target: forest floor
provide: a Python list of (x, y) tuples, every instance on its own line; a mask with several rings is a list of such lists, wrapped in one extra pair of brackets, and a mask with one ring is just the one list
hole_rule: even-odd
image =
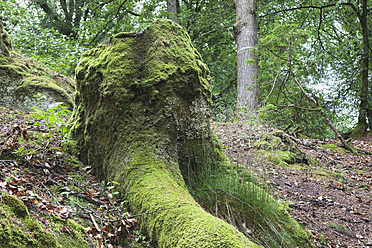
[[(33, 217), (38, 220), (49, 230), (48, 223), (43, 216), (48, 215), (55, 215), (63, 219), (68, 218), (80, 223), (88, 233), (88, 242), (91, 247), (152, 247), (141, 233), (137, 221), (130, 217), (129, 208), (126, 201), (116, 195), (114, 187), (116, 182), (101, 182), (93, 176), (89, 166), (81, 164), (76, 158), (65, 153), (61, 147), (64, 138), (55, 126), (51, 125), (47, 116), (42, 117), (17, 110), (0, 107), (0, 191), (13, 195), (22, 200)], [(263, 185), (270, 185), (271, 194), (286, 204), (291, 215), (308, 229), (312, 234), (314, 244), (319, 247), (372, 247), (372, 156), (362, 155), (353, 155), (338, 148), (338, 140), (306, 139), (297, 138), (300, 149), (317, 160), (318, 164), (306, 165), (291, 165), (286, 168), (280, 167), (266, 160), (255, 147), (253, 143), (271, 130), (238, 123), (212, 123), (212, 128), (222, 144), (224, 151), (233, 163), (243, 164), (253, 171)], [(352, 141), (353, 145), (372, 152), (372, 136)], [(61, 228), (61, 233), (69, 230)]]
[[(297, 144), (304, 153), (316, 159), (317, 163), (309, 165), (294, 164), (284, 168), (267, 161), (256, 148), (254, 143), (271, 130), (240, 123), (212, 123), (212, 129), (221, 142), (225, 153), (233, 163), (239, 163), (254, 171), (254, 175), (260, 178), (262, 185), (270, 185), (270, 192), (277, 199), (287, 204), (289, 213), (311, 232), (314, 244), (318, 247), (344, 247), (355, 248), (372, 247), (372, 156), (362, 154), (354, 155), (339, 147), (340, 141), (333, 139), (307, 139), (296, 137)], [(372, 135), (358, 140), (353, 140), (351, 144), (362, 149), (372, 152)]]
[(56, 216), (62, 219), (70, 219), (83, 226), (87, 233), (87, 242), (90, 247), (98, 248), (143, 247), (152, 247), (145, 236), (141, 234), (139, 225), (135, 218), (131, 218), (126, 201), (114, 191), (115, 182), (102, 182), (94, 177), (89, 166), (81, 163), (74, 157), (63, 151), (61, 144), (63, 137), (56, 126), (51, 124), (51, 120), (62, 118), (61, 111), (38, 113), (31, 114), (18, 110), (0, 107), (0, 196), (4, 192), (14, 196), (23, 201), (31, 216), (40, 222), (48, 232), (63, 232), (73, 234), (73, 230), (69, 229), (67, 225), (57, 230), (52, 230), (47, 216)]

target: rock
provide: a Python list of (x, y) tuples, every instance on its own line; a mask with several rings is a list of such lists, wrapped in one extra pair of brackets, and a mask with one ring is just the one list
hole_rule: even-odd
[[(55, 73), (34, 61), (21, 55), (12, 49), (10, 38), (5, 32), (0, 35), (8, 37), (4, 40), (5, 46), (9, 54), (0, 53), (0, 105), (6, 107), (13, 107), (26, 110), (31, 110), (33, 106), (37, 106), (40, 109), (46, 110), (49, 106), (57, 103), (61, 103), (72, 110), (73, 106), (72, 92), (74, 88), (74, 84), (73, 80)], [(41, 96), (37, 98), (33, 96), (41, 92)]]

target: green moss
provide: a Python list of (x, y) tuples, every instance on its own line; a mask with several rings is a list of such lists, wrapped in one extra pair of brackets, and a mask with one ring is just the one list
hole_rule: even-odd
[(319, 146), (323, 147), (321, 148), (327, 149), (332, 151), (336, 151), (344, 154), (345, 153), (346, 153), (345, 149), (342, 148), (334, 144), (320, 144)]
[(273, 150), (273, 146), (267, 141), (258, 141), (254, 143), (254, 145), (257, 149), (269, 151)]
[(281, 167), (289, 167), (289, 164), (293, 164), (297, 161), (296, 160), (295, 156), (291, 153), (287, 151), (268, 151), (262, 150), (258, 152), (260, 153), (259, 154), (263, 156), (265, 160), (272, 162), (272, 163)]
[(14, 197), (7, 194), (3, 194), (2, 197), (3, 204), (5, 204), (9, 209), (12, 213), (14, 213), (17, 218), (24, 218), (29, 216), (28, 210), (27, 209), (23, 203), (23, 202)]
[(206, 168), (215, 172), (233, 170), (211, 130), (209, 109), (211, 104), (209, 84), (210, 78), (208, 70), (183, 28), (168, 20), (157, 20), (142, 33), (125, 33), (116, 35), (100, 46), (85, 53), (76, 69), (77, 88), (75, 94), (76, 103), (72, 117), (69, 122), (70, 138), (75, 141), (80, 158), (93, 167), (96, 175), (107, 181), (115, 181), (120, 183), (117, 190), (125, 194), (129, 201), (133, 214), (150, 213), (142, 216), (140, 220), (143, 229), (154, 244), (160, 247), (259, 247), (232, 226), (204, 211), (189, 193), (186, 185), (192, 181), (200, 179)]
[[(0, 35), (0, 45), (1, 55), (9, 56), (12, 49), (11, 40), (8, 33), (4, 30), (3, 30), (1, 26)], [(2, 15), (0, 21), (2, 22)]]
[[(56, 217), (50, 217), (49, 220), (50, 229), (46, 227), (29, 215), (28, 211), (23, 202), (14, 197), (7, 194), (2, 194), (0, 206), (0, 233), (1, 247), (28, 248), (47, 248), (54, 247), (58, 248), (67, 247), (88, 247), (88, 243), (83, 239), (87, 237), (84, 228), (69, 220), (64, 221)], [(69, 233), (61, 232), (61, 226), (66, 228), (71, 232)]]
[(337, 229), (347, 231), (348, 229), (348, 228), (340, 224), (330, 222), (326, 224), (328, 225), (326, 226), (332, 227), (330, 228)]
[(57, 242), (56, 238), (53, 234), (49, 232), (44, 230), (40, 223), (32, 218), (28, 213), (27, 209), (21, 201), (12, 196), (3, 193), (2, 197), (3, 201), (0, 205), (0, 210), (2, 214), (0, 216), (1, 223), (0, 230), (0, 239), (4, 247), (30, 247), (35, 248), (61, 247)]
[(134, 178), (133, 182), (129, 183), (132, 186), (128, 194), (130, 197), (128, 201), (138, 203), (130, 205), (136, 213), (157, 211), (155, 210), (169, 208), (158, 212), (152, 215), (146, 216), (142, 219), (146, 224), (145, 229), (149, 234), (151, 240), (157, 240), (159, 247), (258, 247), (245, 238), (243, 234), (239, 234), (234, 228), (221, 220), (212, 216), (203, 210), (195, 201), (189, 193), (183, 180), (175, 180), (175, 177), (166, 169), (173, 166), (166, 165), (167, 161), (160, 162), (157, 158), (149, 153), (139, 153), (132, 161), (131, 165), (128, 169), (128, 174), (125, 178)]
[(356, 127), (354, 129), (351, 134), (351, 138), (356, 139), (358, 139), (364, 137), (366, 135), (368, 127), (367, 123), (365, 121), (359, 122), (358, 120), (358, 123)]
[(261, 140), (255, 143), (255, 147), (260, 150), (259, 154), (263, 155), (265, 158), (267, 160), (282, 167), (289, 167), (289, 164), (302, 164), (304, 165), (312, 163), (313, 161), (303, 153), (287, 134), (280, 130), (277, 130), (263, 136)]
[(46, 98), (54, 97), (56, 101), (64, 102), (66, 106), (72, 109), (73, 107), (73, 103), (72, 99), (65, 89), (59, 86), (54, 79), (49, 76), (38, 76), (30, 75), (23, 78), (19, 86), (16, 87), (14, 94), (19, 98), (27, 96), (35, 95), (39, 92), (49, 92)]
[(63, 220), (56, 216), (53, 215), (44, 217), (49, 221), (52, 230), (57, 234), (56, 236), (59, 244), (63, 247), (85, 248), (89, 246), (86, 240), (87, 236), (85, 229), (81, 226), (77, 224), (73, 221), (69, 219)]
[[(50, 104), (57, 102), (61, 102), (71, 109), (73, 108), (72, 92), (74, 83), (69, 79), (56, 74), (33, 61), (24, 57), (11, 49), (12, 57), (0, 55), (0, 104), (4, 106), (9, 106), (24, 109), (31, 110), (32, 106), (37, 106), (42, 109), (46, 110)], [(40, 92), (45, 97), (46, 101), (41, 102), (33, 97), (35, 95)]]

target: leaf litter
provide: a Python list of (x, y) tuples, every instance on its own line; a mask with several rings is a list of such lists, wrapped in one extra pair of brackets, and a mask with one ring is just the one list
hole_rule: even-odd
[[(372, 247), (372, 156), (360, 154), (354, 155), (347, 152), (341, 148), (341, 143), (335, 139), (310, 139), (293, 137), (301, 151), (314, 158), (316, 162), (309, 165), (295, 165), (287, 167), (281, 167), (267, 160), (261, 156), (258, 149), (254, 146), (254, 142), (259, 140), (265, 134), (273, 130), (267, 127), (249, 125), (242, 123), (218, 123), (212, 122), (212, 129), (221, 142), (225, 153), (233, 163), (244, 164), (257, 177), (264, 188), (269, 185), (271, 194), (277, 199), (285, 204), (291, 216), (306, 227), (312, 235), (313, 243), (316, 247), (344, 247), (353, 248)], [(358, 140), (351, 140), (352, 145), (372, 153), (372, 135)]]
[[(140, 227), (136, 219), (130, 217), (129, 208), (125, 199), (117, 194), (113, 182), (101, 182), (92, 174), (89, 166), (81, 164), (75, 157), (68, 154), (61, 148), (61, 134), (59, 130), (28, 116), (30, 113), (14, 109), (0, 107), (0, 190), (14, 196), (23, 201), (32, 216), (43, 224), (47, 230), (49, 226), (48, 220), (42, 217), (41, 213), (52, 215), (65, 219), (71, 219), (83, 226), (87, 233), (87, 241), (91, 247), (152, 247), (140, 231)], [(69, 233), (73, 231), (67, 225), (60, 228), (60, 232)]]

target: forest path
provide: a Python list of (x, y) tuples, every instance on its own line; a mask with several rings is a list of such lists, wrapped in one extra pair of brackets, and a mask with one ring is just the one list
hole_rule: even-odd
[[(319, 247), (353, 247), (357, 248), (372, 247), (372, 155), (352, 155), (339, 148), (340, 142), (334, 139), (308, 139), (296, 138), (299, 142), (298, 147), (308, 155), (314, 157), (319, 165), (291, 165), (287, 168), (283, 168), (268, 161), (254, 147), (254, 142), (271, 130), (238, 123), (212, 123), (212, 129), (221, 142), (225, 153), (233, 163), (245, 164), (258, 178), (263, 187), (268, 185), (272, 195), (283, 202), (292, 216), (301, 223), (312, 233), (314, 244)], [(352, 141), (353, 145), (372, 152), (372, 135), (361, 139)]]

